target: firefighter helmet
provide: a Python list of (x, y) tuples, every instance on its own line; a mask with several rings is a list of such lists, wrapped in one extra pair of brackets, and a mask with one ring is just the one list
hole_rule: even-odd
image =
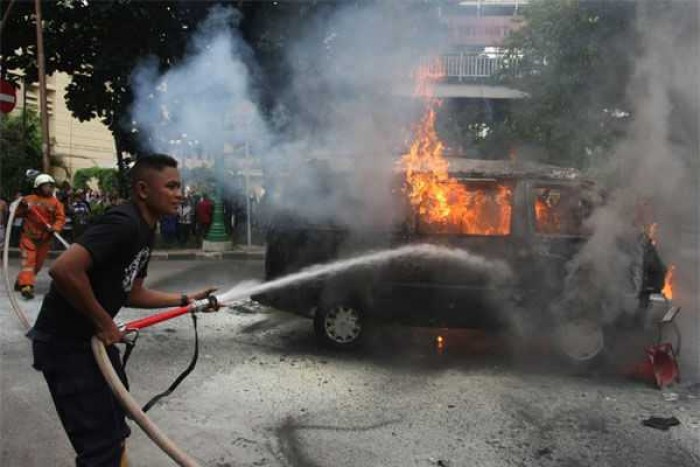
[(54, 178), (47, 174), (42, 173), (37, 176), (34, 181), (34, 188), (37, 188), (44, 184), (48, 183), (55, 184), (55, 182)]

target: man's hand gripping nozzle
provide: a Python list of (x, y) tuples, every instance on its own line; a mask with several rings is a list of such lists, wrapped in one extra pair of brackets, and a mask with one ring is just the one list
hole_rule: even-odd
[(210, 294), (205, 298), (200, 300), (196, 300), (190, 304), (191, 312), (209, 312), (218, 311), (220, 306), (218, 300), (214, 295)]
[(206, 298), (193, 301), (189, 304), (184, 306), (174, 308), (142, 318), (121, 324), (118, 324), (119, 330), (126, 335), (135, 333), (141, 329), (163, 322), (188, 313), (207, 312), (217, 311), (220, 306), (216, 297), (210, 294)]

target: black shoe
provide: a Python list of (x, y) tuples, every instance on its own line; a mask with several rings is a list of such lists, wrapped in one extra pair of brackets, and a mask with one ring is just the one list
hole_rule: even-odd
[(33, 286), (27, 285), (28, 286), (23, 286), (21, 289), (21, 294), (25, 299), (29, 300), (34, 298), (34, 291)]
[(21, 287), (18, 282), (15, 282), (14, 285), (14, 291), (18, 292), (21, 291)]

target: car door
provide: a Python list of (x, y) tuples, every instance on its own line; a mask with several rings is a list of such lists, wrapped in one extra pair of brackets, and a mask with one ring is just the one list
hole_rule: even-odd
[[(386, 274), (381, 289), (381, 302), (386, 316), (393, 320), (434, 326), (441, 325), (488, 327), (498, 321), (492, 311), (494, 292), (491, 270), (478, 261), (457, 261), (436, 255), (394, 265)], [(516, 184), (514, 180), (478, 179), (463, 179), (465, 190), (457, 195), (464, 202), (463, 209), (443, 222), (432, 222), (422, 213), (413, 215), (399, 238), (399, 242), (428, 243), (453, 248), (463, 253), (509, 264), (515, 251), (512, 232), (516, 210), (514, 206), (516, 195)]]
[(562, 292), (567, 272), (567, 265), (585, 243), (587, 236), (584, 221), (590, 213), (590, 206), (587, 205), (579, 184), (561, 181), (541, 180), (531, 180), (526, 183), (526, 193), (528, 221), (527, 226), (528, 240), (521, 256), (526, 264), (519, 267), (523, 293), (527, 295), (527, 301), (532, 307), (546, 308), (552, 301), (557, 299)]

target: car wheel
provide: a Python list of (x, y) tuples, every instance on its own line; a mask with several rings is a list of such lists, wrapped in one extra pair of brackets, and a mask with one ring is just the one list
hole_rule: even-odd
[(579, 368), (588, 367), (597, 363), (602, 359), (605, 353), (606, 344), (604, 331), (601, 325), (592, 320), (579, 319), (561, 324), (556, 333), (557, 348), (565, 359)]
[(314, 328), (316, 336), (321, 344), (341, 349), (346, 349), (355, 347), (360, 343), (365, 332), (364, 314), (358, 307), (346, 304), (339, 304), (326, 307), (320, 307), (316, 312), (314, 316)]

